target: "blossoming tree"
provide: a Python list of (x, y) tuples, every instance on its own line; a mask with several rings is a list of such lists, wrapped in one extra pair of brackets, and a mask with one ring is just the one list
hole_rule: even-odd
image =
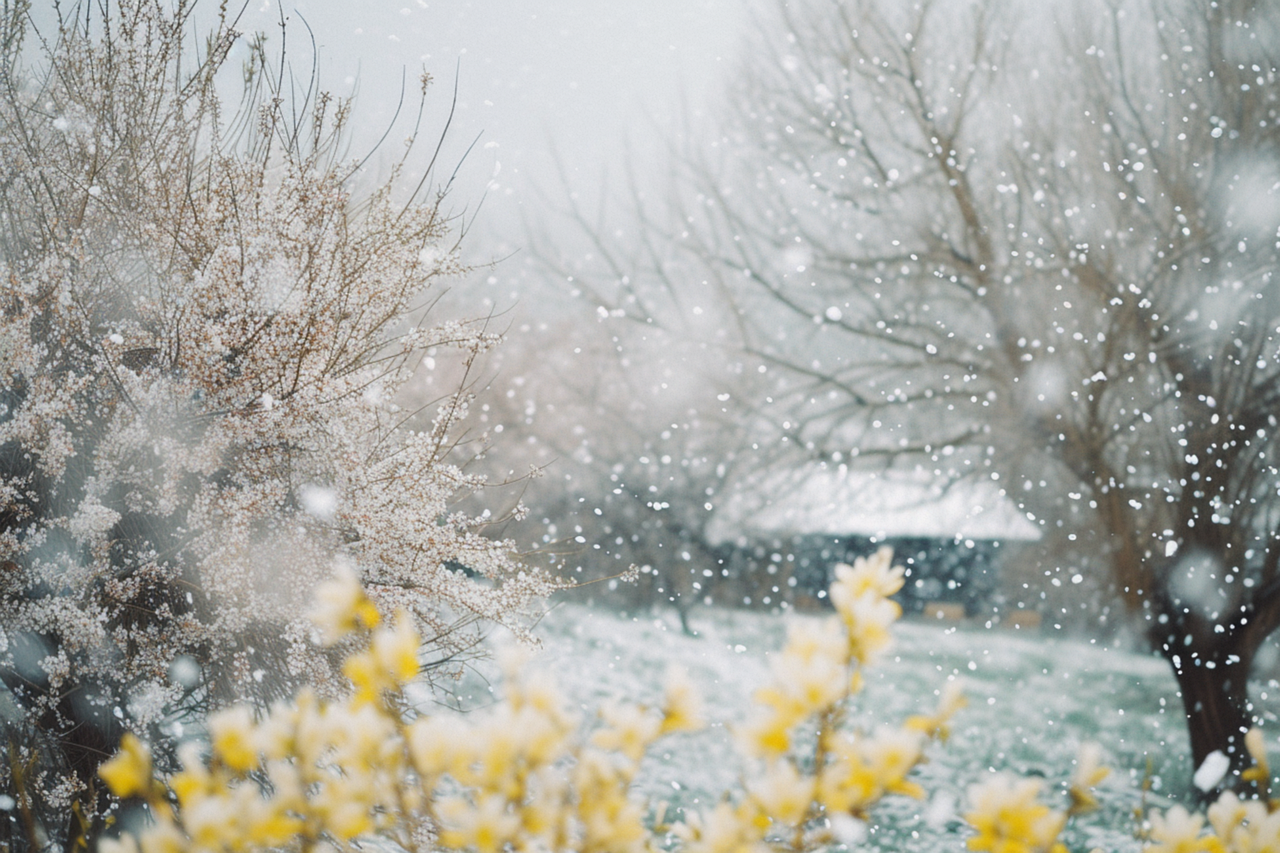
[(307, 682), (323, 692), (341, 681), (334, 653), (314, 643), (303, 605), (337, 558), (353, 566), (378, 610), (399, 611), (425, 642), (431, 666), (456, 661), (475, 644), (481, 620), (517, 623), (523, 607), (555, 585), (537, 572), (518, 570), (510, 544), (482, 535), (489, 518), (455, 513), (453, 500), (483, 484), (456, 464), (454, 436), (468, 412), (465, 387), (444, 398), (426, 428), (410, 430), (396, 394), (427, 352), (453, 348), (464, 366), (497, 341), (480, 324), (427, 322), (424, 293), (441, 277), (461, 272), (456, 233), (431, 175), (410, 180), (405, 159), (371, 190), (362, 163), (343, 159), (351, 104), (314, 91), (291, 96), (289, 72), (257, 40), (249, 43), (244, 106), (227, 113), (217, 94), (218, 74), (240, 36), (224, 12), (204, 42), (193, 38), (193, 1), (90, 4), (34, 40), (26, 3), (6, 3), (0, 21), (0, 627), (0, 678), (15, 703), (0, 783), (50, 839), (74, 847), (99, 833), (105, 798), (94, 773), (127, 729), (141, 734), (235, 699), (268, 700)]

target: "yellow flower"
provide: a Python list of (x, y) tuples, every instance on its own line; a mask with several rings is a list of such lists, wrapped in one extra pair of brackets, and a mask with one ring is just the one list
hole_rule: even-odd
[(172, 821), (163, 817), (154, 824), (146, 829), (139, 839), (139, 845), (142, 853), (188, 853), (191, 847), (190, 841)]
[(121, 740), (119, 750), (114, 757), (99, 766), (98, 774), (104, 781), (113, 794), (121, 798), (145, 794), (152, 785), (152, 770), (151, 757), (146, 746), (133, 733), (126, 733)]
[(758, 707), (754, 715), (757, 722), (769, 716), (772, 725), (784, 730), (790, 729), (802, 720), (813, 709), (792, 692), (789, 685), (784, 682), (780, 684), (775, 683), (759, 689), (753, 695), (753, 700)]
[(477, 738), (468, 722), (454, 716), (443, 715), (419, 719), (410, 726), (408, 736), (410, 753), (416, 770), (425, 777), (430, 778), (449, 773), (460, 775), (461, 769), (470, 763), (469, 752), (465, 747)]
[(1070, 794), (1072, 801), (1072, 812), (1077, 814), (1097, 808), (1097, 800), (1091, 790), (1109, 774), (1109, 768), (1100, 764), (1101, 748), (1095, 743), (1086, 743), (1081, 746), (1077, 760), (1077, 767), (1071, 778), (1070, 787)]
[(333, 759), (348, 774), (382, 768), (391, 769), (397, 766), (401, 753), (393, 722), (369, 704), (354, 702), (349, 704), (330, 706), (324, 714), (324, 724), (328, 739), (333, 747)]
[[(749, 755), (757, 757), (772, 757), (784, 754), (791, 747), (790, 730), (798, 720), (793, 716), (775, 708), (758, 708), (744, 725), (736, 727), (734, 732), (741, 748)], [(757, 694), (758, 700), (764, 690)]]
[(847, 629), (850, 650), (859, 662), (865, 664), (871, 661), (876, 653), (888, 645), (890, 638), (888, 628), (901, 614), (901, 607), (887, 598), (902, 587), (904, 571), (901, 567), (891, 567), (892, 549), (883, 546), (871, 558), (859, 558), (852, 567), (843, 564), (836, 567), (837, 578), (830, 588), (830, 598)]
[(257, 723), (255, 737), (256, 749), (269, 760), (285, 758), (293, 753), (295, 731), (300, 710), (297, 705), (292, 706), (281, 702), (273, 705), (267, 715)]
[(241, 842), (239, 820), (241, 814), (223, 789), (191, 803), (182, 810), (182, 825), (190, 839), (190, 845), (203, 850), (216, 850), (226, 846), (235, 847)]
[(396, 685), (404, 685), (417, 676), (420, 670), (418, 655), (421, 639), (408, 613), (400, 611), (397, 615), (394, 627), (390, 630), (380, 630), (373, 637), (372, 648), (375, 659), (380, 667)]
[(285, 759), (270, 762), (266, 768), (276, 807), (293, 812), (303, 812), (306, 808), (305, 784), (298, 764)]
[(883, 727), (872, 737), (862, 737), (849, 733), (842, 733), (829, 737), (826, 743), (830, 759), (819, 775), (817, 797), (831, 814), (842, 813), (862, 816), (870, 806), (887, 794), (893, 793), (916, 797), (923, 796), (922, 788), (905, 778), (921, 760), (924, 737), (918, 730)]
[(866, 665), (874, 661), (875, 657), (890, 645), (892, 639), (889, 627), (901, 616), (901, 608), (897, 603), (873, 594), (864, 594), (848, 602), (840, 611), (845, 622), (851, 652), (860, 664)]
[(575, 848), (586, 853), (623, 853), (628, 850), (638, 853), (644, 849), (646, 836), (640, 808), (627, 797), (636, 769), (635, 765), (627, 762), (618, 762), (613, 754), (588, 748), (579, 753), (577, 766), (572, 771), (573, 785), (578, 797), (577, 815), (584, 836)]
[(702, 727), (702, 700), (689, 678), (688, 673), (682, 668), (674, 667), (667, 672), (661, 730), (663, 734), (682, 731), (695, 731)]
[(1181, 806), (1175, 806), (1162, 815), (1154, 813), (1151, 817), (1151, 830), (1150, 837), (1154, 844), (1148, 849), (1148, 853), (1199, 853), (1203, 851), (1210, 853), (1221, 853), (1224, 849), (1221, 841), (1213, 836), (1200, 836), (1205, 817), (1199, 815), (1191, 815)]
[(811, 621), (795, 622), (788, 627), (787, 638), (782, 654), (793, 660), (809, 661), (816, 659), (844, 663), (848, 663), (848, 652), (846, 639), (837, 621), (828, 618), (815, 622)]
[(445, 826), (439, 834), (439, 842), (454, 849), (473, 848), (483, 853), (497, 853), (517, 832), (520, 825), (520, 817), (509, 811), (506, 799), (496, 795), (481, 796), (475, 806), (460, 797), (450, 797), (440, 800), (436, 810)]
[(342, 672), (351, 681), (355, 691), (353, 700), (360, 704), (376, 702), (387, 683), (379, 666), (371, 652), (366, 651), (350, 655), (343, 663)]
[(477, 741), (472, 747), (478, 760), (478, 768), (458, 768), (455, 774), (461, 781), (482, 786), (491, 790), (508, 792), (514, 795), (518, 786), (517, 773), (522, 770), (519, 759), (523, 735), (513, 727), (508, 709), (502, 709), (500, 713), (490, 718), (484, 726), (479, 727)]
[(849, 676), (848, 685), (848, 693), (852, 696), (861, 692), (865, 685), (865, 679), (860, 670), (853, 670)]
[(748, 786), (748, 792), (771, 819), (784, 824), (794, 825), (803, 820), (813, 800), (815, 791), (815, 780), (799, 772), (789, 760), (777, 760), (770, 763), (764, 774), (756, 777)]
[(1225, 827), (1226, 831), (1218, 826), (1224, 815), (1218, 815), (1219, 821), (1214, 820), (1214, 807), (1210, 807), (1210, 820), (1213, 824), (1219, 840), (1225, 842), (1228, 850), (1240, 853), (1274, 853), (1280, 849), (1280, 811), (1269, 811), (1268, 806), (1256, 799), (1242, 803), (1236, 801), (1235, 814), (1230, 816), (1235, 824)]
[(346, 841), (369, 832), (374, 826), (367, 807), (364, 803), (334, 796), (327, 804), (323, 811), (325, 828), (339, 840)]
[(824, 709), (840, 701), (851, 687), (848, 670), (850, 653), (847, 637), (835, 620), (824, 620), (818, 623), (799, 623), (790, 627), (786, 644), (781, 653), (772, 659), (773, 685), (756, 692), (756, 702), (774, 706), (781, 715), (796, 722), (808, 715)]
[(375, 800), (376, 793), (367, 774), (339, 775), (326, 775), (324, 780), (310, 792), (311, 814), (320, 818), (324, 830), (342, 842), (356, 837), (371, 833), (375, 828), (372, 811), (380, 805)]
[(613, 796), (628, 784), (632, 774), (624, 771), (609, 753), (595, 749), (583, 749), (577, 757), (577, 763), (573, 770), (573, 783), (585, 803), (601, 798)]
[(901, 794), (918, 798), (923, 797), (924, 792), (916, 783), (907, 781), (906, 777), (923, 758), (923, 736), (920, 732), (905, 728), (897, 729), (882, 726), (873, 738), (862, 739), (860, 746), (866, 763), (873, 771), (877, 785), (887, 792)]
[(908, 718), (905, 723), (906, 728), (921, 732), (927, 736), (944, 741), (949, 737), (949, 722), (952, 716), (968, 703), (958, 682), (953, 681), (947, 683), (944, 687), (937, 707), (932, 715), (915, 715)]
[(830, 590), (831, 599), (837, 610), (842, 610), (845, 603), (869, 593), (886, 598), (896, 593), (902, 588), (904, 580), (904, 568), (892, 567), (893, 549), (884, 545), (873, 555), (867, 558), (858, 558), (852, 567), (842, 563), (835, 567), (836, 579)]
[[(190, 807), (200, 799), (212, 793), (215, 789), (214, 780), (202, 763), (188, 763), (184, 761), (184, 769), (168, 778), (168, 785), (177, 797), (181, 808), (185, 809)], [(190, 745), (198, 750), (198, 745)]]
[(601, 715), (607, 726), (593, 733), (591, 744), (606, 750), (619, 752), (637, 762), (648, 747), (661, 733), (662, 719), (636, 706), (610, 702), (601, 707)]
[(510, 715), (512, 728), (520, 734), (520, 752), (529, 764), (535, 766), (551, 763), (560, 758), (566, 749), (567, 728), (563, 727), (557, 716), (550, 715), (528, 704)]
[[(551, 684), (551, 679), (536, 677), (516, 672), (507, 677), (506, 693), (507, 702), (513, 709), (520, 710), (529, 709), (534, 710), (553, 722), (558, 728), (567, 729), (575, 727), (577, 722), (576, 717), (566, 709), (563, 697)], [(503, 650), (500, 655), (508, 664), (514, 657), (512, 653)]]
[(557, 849), (564, 846), (554, 843), (555, 831), (562, 821), (564, 790), (564, 780), (562, 774), (544, 772), (534, 777), (532, 786), (532, 795), (526, 799), (520, 810), (522, 834), (537, 842), (534, 847), (540, 849)]
[(245, 812), (243, 818), (246, 825), (245, 837), (249, 845), (258, 848), (269, 848), (284, 847), (304, 829), (303, 821), (295, 815), (289, 814), (286, 808), (275, 798), (267, 800), (257, 796)]
[(253, 769), (258, 763), (257, 751), (255, 745), (255, 725), (250, 709), (245, 706), (236, 706), (220, 712), (210, 718), (208, 725), (211, 744), (214, 756), (228, 768), (236, 772), (243, 773)]
[(384, 692), (398, 690), (418, 674), (420, 670), (417, 654), (420, 643), (420, 637), (407, 614), (400, 612), (392, 629), (384, 628), (374, 634), (368, 650), (350, 655), (343, 664), (343, 672), (351, 681), (355, 689), (355, 700), (359, 704), (376, 702)]
[(1231, 790), (1223, 792), (1215, 803), (1209, 806), (1207, 812), (1209, 821), (1217, 837), (1224, 840), (1229, 840), (1237, 829), (1241, 825), (1248, 819), (1248, 812), (1245, 806)]
[(376, 607), (365, 593), (353, 569), (345, 564), (340, 564), (335, 571), (333, 579), (321, 584), (316, 591), (316, 603), (311, 613), (311, 618), (320, 629), (326, 642), (333, 643), (356, 631), (375, 628), (380, 622), (380, 615)]
[(841, 700), (845, 695), (848, 688), (847, 667), (845, 661), (815, 655), (807, 660), (795, 657), (785, 652), (774, 660), (773, 665), (777, 678), (777, 686), (771, 691), (760, 691), (757, 695), (757, 700), (771, 704), (780, 704), (779, 710), (798, 719), (828, 708)]
[(972, 787), (969, 794), (972, 810), (964, 817), (979, 833), (968, 841), (969, 850), (997, 853), (1041, 853), (1057, 849), (1056, 840), (1065, 823), (1066, 813), (1052, 810), (1038, 801), (1041, 785), (1036, 779), (1017, 779), (1004, 773)]
[[(407, 614), (399, 613), (391, 626), (377, 627), (377, 614), (350, 572), (341, 573), (326, 592), (331, 633), (369, 628), (368, 645), (347, 657), (342, 669), (356, 688), (352, 699), (326, 702), (305, 690), (258, 721), (247, 707), (232, 708), (211, 717), (208, 728), (213, 757), (206, 763), (193, 745), (179, 751), (183, 769), (162, 786), (154, 780), (147, 750), (131, 735), (101, 773), (113, 790), (148, 794), (156, 808), (156, 822), (139, 836), (137, 845), (119, 844), (107, 853), (174, 853), (286, 848), (318, 833), (340, 848), (359, 836), (395, 841), (424, 820), (438, 829), (438, 846), (481, 853), (574, 849), (586, 853), (645, 853), (665, 844), (661, 816), (652, 832), (631, 790), (646, 748), (661, 735), (699, 726), (700, 700), (683, 671), (669, 673), (661, 712), (635, 705), (607, 704), (601, 711), (601, 727), (585, 741), (557, 694), (511, 671), (508, 700), (466, 719), (449, 714), (405, 723), (381, 698), (417, 677), (420, 638)], [(840, 617), (797, 625), (772, 663), (773, 683), (756, 693), (753, 714), (735, 733), (746, 752), (764, 759), (741, 797), (726, 795), (712, 811), (674, 829), (686, 841), (685, 853), (769, 853), (772, 843), (846, 839), (838, 821), (852, 822), (888, 793), (922, 795), (907, 776), (921, 760), (927, 735), (938, 735), (963, 700), (954, 685), (944, 694), (934, 715), (915, 717), (900, 729), (882, 728), (871, 737), (825, 726), (816, 779), (799, 769), (814, 753), (788, 757), (797, 725), (844, 718), (831, 712), (862, 685), (855, 661), (865, 663), (886, 645), (900, 607), (886, 598), (901, 586), (901, 570), (890, 568), (891, 552), (885, 550), (844, 570), (833, 592)], [(995, 782), (975, 792), (973, 849), (1007, 853), (1066, 853), (1054, 842), (1066, 816), (1037, 803), (1038, 783)], [(1280, 827), (1255, 803), (1231, 824), (1226, 803), (1218, 810), (1238, 849), (1261, 853)], [(1095, 783), (1100, 774), (1086, 750), (1077, 773), (1077, 786)], [(805, 834), (805, 820), (823, 814), (834, 823)], [(1199, 853), (1171, 847), (1155, 853)]]
[(641, 808), (625, 796), (625, 788), (606, 788), (603, 796), (584, 797), (580, 807), (579, 816), (582, 822), (584, 833), (579, 849), (583, 851), (597, 851), (601, 853), (640, 853), (645, 850), (646, 833)]
[(860, 814), (884, 794), (874, 771), (858, 752), (851, 738), (841, 738), (841, 746), (834, 750), (835, 756), (823, 768), (818, 779), (817, 797), (830, 814)]
[(1246, 734), (1244, 739), (1246, 747), (1255, 765), (1242, 772), (1242, 780), (1250, 782), (1254, 782), (1264, 793), (1269, 789), (1271, 776), (1265, 748), (1263, 732), (1254, 726)]
[(684, 840), (686, 853), (748, 853), (752, 851), (765, 851), (771, 849), (762, 842), (763, 834), (768, 825), (766, 821), (759, 822), (753, 819), (752, 810), (744, 806), (735, 809), (731, 804), (722, 801), (707, 815), (693, 815), (687, 823), (675, 827), (676, 834)]

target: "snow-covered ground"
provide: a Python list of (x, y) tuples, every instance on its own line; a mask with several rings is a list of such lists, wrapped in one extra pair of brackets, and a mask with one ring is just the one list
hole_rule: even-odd
[[(970, 704), (957, 716), (950, 741), (933, 746), (918, 779), (931, 796), (924, 802), (893, 796), (878, 811), (879, 824), (867, 841), (872, 849), (903, 851), (963, 850), (966, 832), (956, 814), (964, 811), (964, 791), (992, 768), (1047, 778), (1055, 806), (1066, 804), (1062, 784), (1069, 776), (1080, 743), (1097, 741), (1114, 772), (1102, 785), (1104, 808), (1069, 828), (1065, 838), (1071, 849), (1138, 850), (1133, 812), (1141, 804), (1141, 781), (1150, 772), (1149, 804), (1163, 808), (1185, 791), (1189, 760), (1185, 731), (1172, 677), (1163, 660), (1103, 648), (1084, 642), (926, 622), (900, 624), (895, 647), (869, 676), (858, 714), (859, 723), (895, 722), (935, 706), (937, 689), (948, 679), (962, 679)], [(625, 616), (572, 603), (555, 607), (538, 628), (545, 648), (532, 665), (588, 712), (610, 697), (653, 703), (660, 699), (663, 677), (672, 663), (684, 666), (703, 690), (710, 728), (702, 733), (675, 736), (661, 742), (648, 760), (640, 786), (642, 795), (677, 806), (712, 803), (739, 775), (726, 725), (742, 718), (753, 690), (766, 682), (769, 653), (781, 648), (786, 619), (766, 613), (709, 609), (693, 614), (698, 637), (682, 635), (674, 613)], [(474, 681), (463, 689), (465, 704), (483, 704), (489, 694)]]

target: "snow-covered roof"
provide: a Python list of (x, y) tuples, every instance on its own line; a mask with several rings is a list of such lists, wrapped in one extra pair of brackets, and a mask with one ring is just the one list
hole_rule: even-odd
[(916, 537), (989, 539), (1031, 541), (1040, 538), (1040, 531), (1011, 501), (996, 481), (975, 478), (947, 481), (921, 471), (865, 471), (839, 467), (817, 466), (770, 475), (729, 499), (710, 528), (713, 541), (730, 541), (749, 533), (854, 535), (884, 537)]

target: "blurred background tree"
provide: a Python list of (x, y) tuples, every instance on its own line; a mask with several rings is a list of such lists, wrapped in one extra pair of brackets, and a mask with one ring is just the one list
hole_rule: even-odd
[[(536, 461), (544, 475), (521, 485), (524, 500), (538, 511), (513, 537), (534, 536), (527, 545), (584, 587), (569, 595), (626, 607), (674, 606), (686, 631), (694, 632), (688, 613), (693, 604), (719, 602), (716, 593), (725, 586), (715, 526), (720, 510), (743, 476), (772, 455), (758, 443), (766, 424), (753, 415), (753, 384), (721, 349), (693, 335), (682, 336), (660, 326), (631, 322), (626, 316), (563, 294), (547, 294), (536, 312), (486, 364), (494, 379), (481, 398), (481, 421), (499, 431), (500, 445), (485, 453), (492, 478), (514, 479), (522, 472), (511, 465)], [(639, 572), (631, 582), (619, 583), (619, 576), (634, 566)], [(741, 597), (734, 589), (727, 602)]]
[(1280, 310), (1275, 283), (1280, 218), (1280, 9), (1270, 2), (1189, 0), (1039, 5), (992, 0), (962, 4), (849, 1), (777, 4), (751, 49), (713, 144), (683, 156), (663, 213), (638, 193), (633, 220), (645, 235), (619, 277), (612, 264), (587, 265), (577, 275), (639, 314), (672, 283), (662, 271), (679, 266), (681, 294), (715, 294), (710, 324), (779, 378), (759, 405), (799, 458), (923, 470), (945, 482), (967, 477), (994, 480), (1042, 530), (1036, 573), (1058, 621), (1086, 626), (1119, 612), (1168, 659), (1179, 681), (1197, 767), (1215, 750), (1228, 755), (1237, 774), (1247, 763), (1241, 739), (1252, 717), (1246, 682), (1256, 651), (1280, 623), (1280, 511), (1276, 403), (1280, 387)]

